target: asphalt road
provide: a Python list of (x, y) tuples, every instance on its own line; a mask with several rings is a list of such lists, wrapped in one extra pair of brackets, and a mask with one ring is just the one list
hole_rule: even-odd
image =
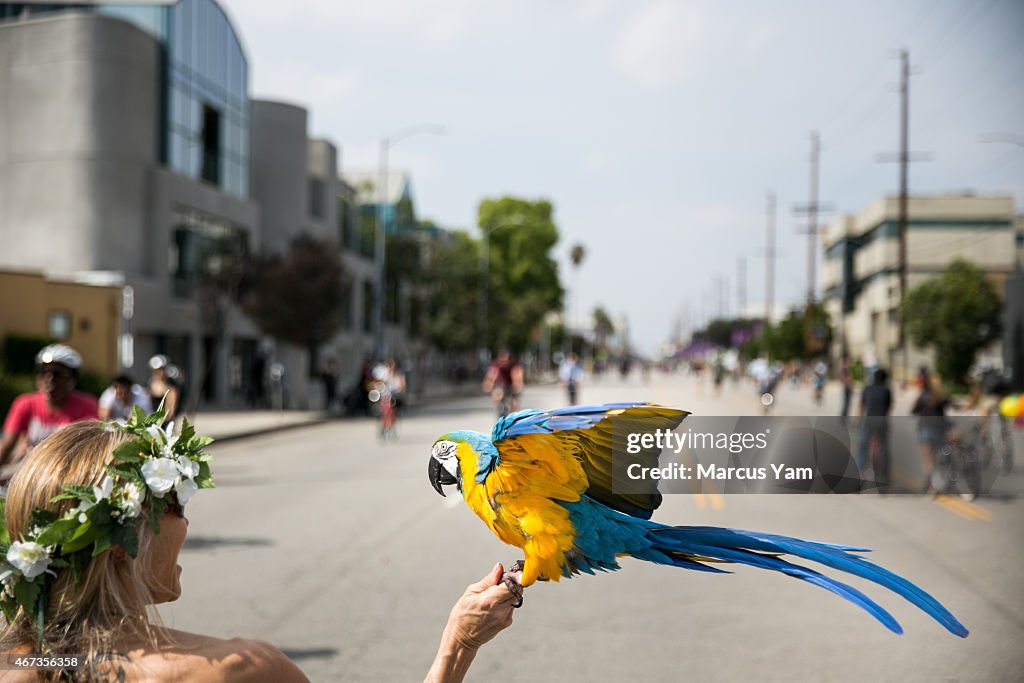
[[(734, 574), (716, 575), (657, 566), (625, 558), (620, 572), (531, 587), (512, 627), (479, 653), (469, 680), (805, 681), (1020, 681), (1024, 667), (1024, 464), (1016, 472), (1001, 478), (993, 494), (971, 503), (913, 495), (669, 495), (654, 517), (662, 523), (729, 526), (873, 548), (872, 560), (908, 578), (938, 598), (972, 631), (967, 639), (956, 638), (896, 594), (850, 576), (848, 580), (888, 609), (906, 629), (904, 636), (893, 635), (863, 611), (826, 591), (775, 573), (740, 567)], [(518, 559), (518, 550), (499, 543), (458, 498), (441, 499), (429, 486), (426, 472), (431, 443), (442, 433), (461, 428), (488, 430), (494, 419), (486, 399), (462, 399), (427, 406), (404, 421), (399, 442), (379, 445), (372, 421), (346, 420), (214, 446), (217, 491), (199, 493), (189, 505), (190, 537), (182, 556), (184, 596), (160, 610), (168, 625), (224, 637), (241, 636), (270, 640), (295, 660), (313, 681), (409, 681), (423, 678), (450, 608), (466, 585), (482, 576), (496, 562)], [(650, 381), (609, 379), (583, 387), (584, 402), (650, 400), (713, 416), (756, 411), (754, 391), (747, 385), (727, 385), (720, 395), (689, 378), (655, 375)], [(781, 390), (777, 409), (794, 414), (819, 413), (806, 388)], [(553, 408), (564, 398), (556, 386), (527, 389), (524, 406)], [(901, 453), (902, 462), (913, 469), (914, 453)], [(826, 398), (825, 408), (839, 405), (833, 390)]]

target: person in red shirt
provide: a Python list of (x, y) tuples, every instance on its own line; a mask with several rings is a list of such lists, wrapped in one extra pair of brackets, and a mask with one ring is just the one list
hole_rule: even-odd
[[(14, 400), (3, 426), (3, 436), (0, 442), (0, 481), (6, 481), (13, 473), (12, 465), (17, 464), (32, 447), (62, 427), (75, 421), (98, 418), (98, 402), (94, 396), (74, 390), (82, 362), (81, 357), (75, 350), (65, 345), (55, 344), (44, 348), (36, 355), (36, 392), (20, 395)], [(16, 448), (21, 437), (25, 438), (26, 448), (17, 453)]]

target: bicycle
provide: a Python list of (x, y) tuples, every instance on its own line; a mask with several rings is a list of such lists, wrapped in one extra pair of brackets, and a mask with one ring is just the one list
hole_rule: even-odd
[(500, 419), (519, 409), (518, 402), (518, 395), (507, 386), (495, 387), (491, 395), (496, 405), (497, 417)]
[(875, 432), (869, 437), (868, 446), (868, 459), (871, 467), (872, 477), (877, 486), (883, 489), (887, 487), (889, 482), (888, 465), (888, 460), (883, 441), (883, 434)]
[(980, 425), (975, 425), (970, 431), (970, 435), (954, 434), (935, 454), (936, 461), (932, 481), (936, 494), (949, 493), (959, 494), (965, 501), (973, 501), (979, 496), (981, 487), (981, 474), (986, 466), (978, 445), (983, 441)]
[[(1014, 455), (1011, 430), (1009, 420), (999, 414), (990, 414), (983, 419), (983, 432), (980, 444), (985, 467), (994, 460), (1003, 472), (1011, 472), (1014, 462)], [(995, 418), (995, 423), (990, 422), (991, 418)]]
[(398, 439), (396, 402), (393, 394), (384, 382), (377, 382), (370, 391), (368, 397), (371, 403), (375, 406), (379, 419), (379, 437), (383, 441)]

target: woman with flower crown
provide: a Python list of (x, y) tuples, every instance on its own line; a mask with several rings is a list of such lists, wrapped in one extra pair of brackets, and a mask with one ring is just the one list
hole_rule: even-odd
[[(0, 641), (0, 681), (273, 681), (283, 683), (307, 680), (298, 667), (270, 643), (240, 638), (227, 640), (165, 628), (150, 612), (153, 605), (176, 600), (181, 594), (179, 556), (188, 529), (183, 506), (196, 491), (212, 487), (208, 455), (202, 450), (211, 440), (196, 435), (186, 420), (179, 436), (163, 430), (161, 412), (146, 416), (139, 410), (121, 427), (93, 421), (73, 423), (37, 445), (10, 483), (6, 501), (0, 501), (0, 599), (4, 620)], [(479, 647), (511, 623), (513, 595), (499, 582), (503, 571), (499, 565), (481, 581), (470, 586), (453, 608), (434, 662), (426, 677), (428, 681), (461, 681)]]

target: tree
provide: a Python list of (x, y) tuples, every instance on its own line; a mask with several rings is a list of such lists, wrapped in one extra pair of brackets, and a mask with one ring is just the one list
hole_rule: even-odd
[(935, 347), (937, 372), (947, 380), (957, 384), (963, 382), (973, 362), (977, 352), (999, 337), (1001, 330), (1001, 303), (997, 292), (979, 267), (961, 259), (954, 260), (942, 275), (917, 286), (908, 293), (901, 309), (908, 336), (913, 343), (922, 347)]
[(574, 268), (578, 268), (585, 259), (586, 253), (585, 245), (578, 243), (571, 247), (570, 254), (570, 259)]
[(426, 333), (432, 344), (441, 351), (456, 353), (477, 350), (480, 345), (480, 325), (481, 295), (483, 287), (483, 274), (480, 268), (480, 243), (465, 232), (453, 232), (436, 240), (432, 243), (424, 274), (424, 281), (427, 290), (426, 306), (429, 313), (426, 324)]
[(769, 324), (765, 326), (760, 341), (754, 348), (763, 348), (773, 359), (786, 361), (795, 359), (808, 360), (827, 354), (832, 340), (832, 330), (827, 312), (820, 306), (809, 304), (803, 311), (793, 310), (785, 318), (774, 325)]
[(615, 333), (615, 325), (608, 314), (603, 307), (598, 306), (594, 311), (593, 316), (593, 320), (595, 339), (595, 343), (598, 348), (602, 348), (606, 345), (608, 337)]
[(316, 366), (316, 347), (331, 339), (341, 326), (348, 296), (350, 282), (345, 272), (336, 246), (333, 242), (317, 238), (307, 234), (300, 234), (292, 240), (287, 253), (265, 253), (254, 258), (246, 277), (241, 297), (243, 310), (264, 333), (285, 342), (303, 346), (309, 351), (311, 372)]
[(488, 251), (486, 281), (488, 346), (493, 349), (507, 347), (516, 352), (523, 352), (540, 327), (546, 313), (561, 308), (563, 290), (559, 282), (557, 264), (549, 253), (558, 240), (558, 231), (552, 219), (553, 206), (546, 200), (531, 201), (510, 197), (496, 200), (484, 199), (478, 208), (478, 223), (487, 238)]

